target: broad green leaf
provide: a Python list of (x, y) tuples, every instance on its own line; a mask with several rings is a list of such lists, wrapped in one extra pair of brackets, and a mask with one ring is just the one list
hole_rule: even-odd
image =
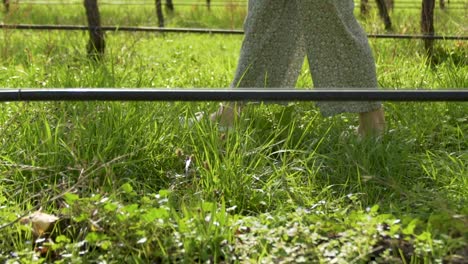
[(123, 189), (121, 190), (127, 194), (131, 194), (134, 193), (133, 187), (130, 185), (132, 184), (126, 183), (124, 184), (119, 188)]
[(156, 220), (157, 219), (166, 219), (169, 217), (169, 213), (167, 210), (160, 208), (152, 208), (142, 215), (142, 220), (146, 222), (152, 222)]
[(418, 221), (418, 219), (414, 219), (402, 230), (403, 234), (407, 235), (411, 235), (414, 234), (414, 229), (416, 228)]
[(76, 194), (70, 193), (65, 193), (63, 196), (64, 200), (69, 204), (71, 205), (72, 204), (76, 201), (79, 200), (80, 197)]
[(172, 191), (165, 189), (161, 189), (163, 190), (159, 190), (159, 194), (161, 198), (165, 198), (169, 196), (171, 192)]

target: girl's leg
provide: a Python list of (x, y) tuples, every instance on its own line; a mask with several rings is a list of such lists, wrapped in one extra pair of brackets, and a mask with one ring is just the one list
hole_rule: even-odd
[[(352, 0), (322, 0), (318, 1), (304, 0), (297, 0), (299, 13), (306, 42), (307, 54), (315, 88), (320, 89), (332, 88), (355, 89), (377, 89), (377, 84), (375, 64), (371, 49), (368, 43), (366, 34), (358, 23), (353, 14), (354, 5)], [(337, 114), (343, 112), (368, 112), (381, 108), (381, 104), (377, 102), (328, 102), (318, 104), (322, 112), (326, 116)]]
[[(233, 81), (230, 88), (293, 88), (295, 85), (305, 58), (305, 47), (303, 37), (301, 33), (300, 22), (297, 17), (297, 12), (296, 1), (288, 0), (249, 0), (248, 14), (244, 24), (244, 29), (245, 33), (238, 64)], [(211, 115), (211, 119), (216, 119), (223, 125), (227, 126), (231, 124), (235, 115), (241, 110), (232, 104), (221, 106), (217, 112)]]
[(286, 87), (290, 88), (294, 87), (302, 66), (305, 55), (305, 50), (303, 38), (301, 31), (300, 24), (297, 18), (297, 12), (296, 1), (286, 0), (249, 0), (248, 14), (244, 24), (245, 37), (243, 41), (237, 68), (234, 79), (231, 85), (232, 88), (282, 88)]
[[(319, 89), (333, 88), (364, 89), (378, 89), (376, 74), (375, 63), (367, 38), (366, 34), (357, 21), (353, 14), (354, 4), (352, 0), (297, 0), (298, 11), (305, 39), (308, 58), (312, 75), (314, 86)], [(360, 125), (358, 131), (362, 136), (381, 134), (384, 129), (384, 113), (380, 102), (329, 102), (317, 104), (325, 116), (346, 112), (354, 112), (359, 113)]]

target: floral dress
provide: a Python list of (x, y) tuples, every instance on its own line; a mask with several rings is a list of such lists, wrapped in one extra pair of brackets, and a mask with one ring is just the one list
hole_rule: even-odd
[[(313, 81), (315, 89), (372, 89), (377, 87), (376, 72), (374, 59), (365, 33), (353, 14), (354, 6), (353, 0), (249, 0), (247, 17), (244, 24), (245, 35), (236, 72), (231, 87), (236, 88), (294, 88), (305, 58), (307, 56)], [(322, 115), (328, 116), (344, 112), (368, 112), (382, 107), (380, 102), (318, 102)]]

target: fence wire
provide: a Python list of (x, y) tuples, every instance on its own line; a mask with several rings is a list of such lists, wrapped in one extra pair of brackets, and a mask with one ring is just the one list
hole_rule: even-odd
[[(117, 32), (121, 31), (124, 32), (146, 32), (169, 33), (185, 33), (208, 34), (240, 35), (244, 34), (243, 30), (210, 29), (208, 28), (172, 28), (150, 27), (113, 26), (91, 27), (83, 25), (48, 25), (26, 24), (4, 24), (0, 24), (0, 29), (33, 30), (51, 30), (80, 31), (95, 30), (99, 29), (104, 31)], [(468, 40), (468, 36), (451, 36), (429, 35), (419, 35), (397, 34), (368, 34), (368, 38), (383, 39), (422, 39), (445, 40)]]
[[(247, 7), (247, 1), (211, 1), (209, 4), (205, 1), (199, 1), (197, 2), (176, 2), (172, 4), (175, 7), (199, 6), (222, 7), (230, 6), (233, 7)], [(82, 1), (45, 1), (11, 1), (11, 4), (38, 5), (83, 5)], [(98, 3), (101, 5), (126, 6), (142, 6), (155, 5), (154, 1), (133, 1), (129, 2), (121, 1), (102, 1)], [(394, 4), (393, 9), (421, 9), (421, 4), (413, 1), (398, 1)], [(445, 4), (444, 10), (468, 10), (468, 3), (461, 1), (450, 2)], [(376, 4), (373, 2), (369, 2), (368, 5), (376, 8)], [(355, 7), (359, 9), (359, 4), (356, 4)]]

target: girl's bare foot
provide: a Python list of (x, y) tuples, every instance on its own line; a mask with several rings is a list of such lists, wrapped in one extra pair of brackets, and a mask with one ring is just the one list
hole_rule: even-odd
[(220, 104), (220, 106), (217, 111), (211, 114), (210, 116), (210, 120), (216, 122), (222, 127), (229, 128), (233, 126), (235, 119), (240, 113), (240, 107), (235, 104)]
[(359, 125), (358, 132), (361, 137), (376, 137), (380, 136), (384, 133), (385, 125), (385, 120), (383, 107), (373, 111), (360, 113), (359, 116)]
[[(359, 124), (358, 133), (362, 138), (369, 137), (376, 137), (380, 136), (384, 133), (385, 125), (385, 120), (383, 107), (378, 109), (373, 111), (360, 113), (359, 116)], [(232, 127), (236, 118), (240, 113), (241, 109), (238, 105), (234, 104), (221, 104), (217, 111), (210, 115), (210, 120), (218, 123), (222, 127), (228, 128)]]

